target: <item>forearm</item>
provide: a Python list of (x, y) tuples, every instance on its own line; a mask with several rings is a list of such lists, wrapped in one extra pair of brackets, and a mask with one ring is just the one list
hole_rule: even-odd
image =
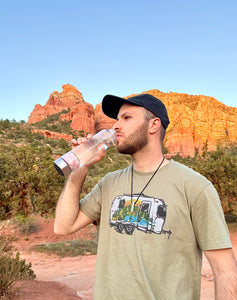
[(79, 210), (80, 212), (79, 206), (79, 202), (81, 190), (87, 174), (89, 169), (85, 167), (81, 167), (81, 168), (74, 172), (70, 175), (60, 196), (56, 208), (56, 213), (55, 218), (54, 229), (55, 233), (62, 234), (69, 234), (76, 231), (80, 229), (80, 225), (78, 220)]
[(225, 249), (213, 250), (205, 251), (205, 254), (211, 266), (213, 272), (215, 283), (215, 300), (237, 300), (237, 264), (234, 255), (233, 251), (230, 247)]
[(237, 276), (236, 272), (231, 272), (233, 271), (228, 272), (228, 270), (226, 273), (218, 275), (219, 276), (214, 276), (215, 280), (215, 300), (236, 300), (237, 298)]

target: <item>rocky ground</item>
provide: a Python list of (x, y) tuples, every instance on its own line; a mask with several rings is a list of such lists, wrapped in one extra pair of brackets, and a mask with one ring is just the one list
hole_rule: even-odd
[[(83, 299), (88, 300), (93, 299), (93, 293), (94, 279), (96, 259), (96, 255), (92, 255), (62, 258), (54, 255), (32, 252), (28, 250), (32, 245), (50, 242), (57, 242), (63, 240), (71, 240), (77, 238), (91, 238), (91, 229), (87, 228), (80, 232), (66, 237), (62, 236), (58, 236), (53, 233), (53, 219), (45, 219), (38, 216), (37, 221), (40, 229), (36, 232), (26, 236), (18, 234), (18, 231), (14, 228), (8, 227), (5, 222), (0, 231), (1, 235), (6, 233), (18, 237), (18, 241), (14, 242), (14, 246), (20, 251), (21, 259), (26, 259), (26, 262), (32, 262), (32, 268), (37, 276), (36, 280), (26, 281), (22, 281), (17, 284), (17, 293), (13, 300), (59, 300)], [(214, 300), (214, 284), (211, 269), (206, 259), (204, 258), (202, 274), (201, 300)], [(231, 238), (236, 256), (237, 256), (237, 232), (231, 232)]]

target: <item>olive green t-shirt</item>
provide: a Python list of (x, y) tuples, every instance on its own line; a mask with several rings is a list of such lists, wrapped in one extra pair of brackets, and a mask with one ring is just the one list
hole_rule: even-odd
[(142, 173), (134, 170), (133, 183), (133, 197), (131, 197), (131, 167), (108, 174), (96, 185), (92, 192), (80, 201), (80, 208), (86, 215), (100, 224), (94, 296), (96, 300), (134, 299), (187, 300), (193, 300), (200, 299), (201, 266), (202, 258), (202, 250), (206, 250), (226, 248), (232, 248), (218, 194), (212, 184), (204, 177), (183, 165), (172, 160), (168, 164), (161, 168), (141, 194), (141, 192), (153, 173)]

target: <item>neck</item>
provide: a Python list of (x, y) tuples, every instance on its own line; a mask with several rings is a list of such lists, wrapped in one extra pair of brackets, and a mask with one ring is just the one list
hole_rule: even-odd
[[(162, 151), (158, 151), (155, 153), (151, 153), (147, 152), (143, 155), (140, 154), (142, 153), (135, 153), (133, 156), (133, 166), (135, 170), (142, 172), (150, 172), (155, 170), (162, 161), (164, 156), (163, 155)], [(161, 167), (162, 167), (169, 162), (167, 161), (169, 160), (165, 159), (162, 164)]]

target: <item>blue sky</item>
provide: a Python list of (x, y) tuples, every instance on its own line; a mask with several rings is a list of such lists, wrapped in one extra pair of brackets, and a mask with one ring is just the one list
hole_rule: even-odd
[(0, 104), (1, 102), (0, 119), (27, 120), (36, 103), (45, 105), (50, 94), (55, 90), (61, 92), (63, 84), (72, 84), (82, 93), (84, 100), (94, 105), (100, 103), (104, 95), (112, 94), (124, 97), (134, 93), (138, 93), (152, 89), (158, 89), (164, 92), (175, 92), (211, 96), (229, 106), (237, 107), (237, 41), (236, 37), (237, 27), (237, 1), (201, 0), (148, 0), (92, 1), (70, 0), (64, 1), (58, 0), (14, 1), (8, 0), (1, 3), (0, 18), (0, 34), (1, 38), (0, 57)]

